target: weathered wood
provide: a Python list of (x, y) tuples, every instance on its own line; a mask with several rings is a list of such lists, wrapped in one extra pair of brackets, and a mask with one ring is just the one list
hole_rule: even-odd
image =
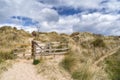
[(36, 42), (32, 41), (32, 48), (31, 53), (32, 51), (32, 56), (34, 59), (35, 55), (35, 50), (36, 52), (35, 47), (35, 43)]
[[(39, 43), (38, 41), (32, 41), (32, 55), (34, 57), (39, 55), (39, 56), (46, 56), (46, 55), (63, 55), (63, 54), (67, 53), (68, 50), (70, 50), (68, 49), (68, 44), (64, 43), (65, 45), (62, 44), (62, 45), (61, 44), (60, 42)], [(54, 48), (54, 44), (56, 47)], [(59, 48), (59, 46), (62, 48)], [(61, 46), (62, 46), (62, 47)]]
[[(62, 48), (60, 49), (46, 49), (43, 51), (50, 51), (48, 50), (55, 51), (64, 51), (70, 49), (68, 48)], [(41, 49), (36, 49), (36, 51), (39, 50)]]
[[(44, 56), (55, 55), (63, 55), (68, 54), (67, 51), (65, 52), (61, 52), (49, 53), (44, 53)], [(41, 54), (36, 54), (36, 56), (39, 56), (43, 54)]]

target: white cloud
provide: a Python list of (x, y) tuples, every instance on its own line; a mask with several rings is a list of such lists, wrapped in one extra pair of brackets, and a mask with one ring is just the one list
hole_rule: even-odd
[(41, 17), (42, 20), (50, 22), (48, 21), (58, 21), (59, 20), (59, 16), (57, 12), (55, 10), (47, 8), (45, 8), (41, 10), (39, 15), (38, 16), (39, 19)]
[(75, 8), (80, 8), (78, 7), (87, 8), (98, 8), (99, 7), (99, 3), (102, 1), (98, 0), (51, 0), (53, 1), (47, 0), (38, 0), (41, 1), (46, 4), (49, 5), (57, 7), (62, 6), (71, 6)]
[(114, 12), (114, 13), (120, 10), (120, 1), (116, 0), (109, 0), (108, 2), (101, 5), (103, 7), (107, 9), (109, 13), (110, 11), (111, 13)]
[[(18, 19), (14, 20), (9, 18), (12, 16), (21, 16), (30, 18), (34, 21), (38, 21), (39, 22), (38, 26), (40, 26), (41, 31), (56, 31), (62, 33), (62, 32), (69, 33), (73, 32), (74, 31), (88, 31), (98, 33), (113, 35), (120, 35), (120, 25), (119, 27), (120, 19), (120, 15), (115, 12), (119, 11), (120, 11), (120, 1), (116, 0), (110, 0), (102, 4), (100, 4), (102, 0), (28, 0), (30, 1), (24, 0), (0, 0), (0, 23), (1, 25), (6, 24), (8, 24), (9, 20), (14, 23), (8, 25), (18, 26), (19, 29), (21, 25), (21, 23)], [(76, 9), (80, 8), (85, 9), (98, 9), (104, 8), (108, 10), (106, 11), (111, 13), (103, 14), (100, 12), (87, 13), (83, 11), (82, 13), (66, 16), (59, 15), (57, 11), (51, 8), (54, 7), (62, 7), (60, 6), (64, 6), (71, 7)], [(27, 26), (25, 27), (23, 26), (24, 29), (29, 31), (36, 30), (36, 28), (34, 25), (33, 27)], [(42, 1), (43, 3), (38, 2), (38, 1)]]
[(80, 21), (79, 23), (74, 25), (73, 28), (74, 31), (85, 31), (94, 32), (95, 33), (109, 35), (107, 34), (111, 35), (114, 34), (114, 36), (117, 32), (117, 36), (119, 34), (120, 36), (120, 24), (119, 26), (120, 20), (119, 21), (120, 15), (115, 15), (107, 14), (93, 13), (94, 14), (89, 14), (83, 15), (81, 16)]
[(68, 0), (64, 0), (65, 3), (76, 8), (82, 7), (83, 8), (98, 8), (99, 6), (100, 0), (70, 0), (72, 1)]

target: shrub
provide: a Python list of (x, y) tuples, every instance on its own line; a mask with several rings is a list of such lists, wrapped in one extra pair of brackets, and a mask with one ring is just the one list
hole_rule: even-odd
[(31, 35), (36, 37), (37, 36), (37, 32), (33, 31), (31, 34), (33, 34)]
[(36, 65), (40, 63), (40, 60), (34, 59), (33, 61), (33, 65)]
[(15, 27), (12, 28), (15, 30), (17, 30), (17, 28)]
[(99, 38), (98, 38), (92, 42), (92, 45), (95, 47), (105, 47), (106, 46), (103, 40)]
[(75, 32), (71, 34), (70, 37), (75, 37), (73, 36), (79, 35), (79, 32)]

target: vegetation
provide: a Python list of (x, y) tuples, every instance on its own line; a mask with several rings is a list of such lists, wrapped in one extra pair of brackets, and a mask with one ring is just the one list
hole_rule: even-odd
[(16, 58), (16, 57), (13, 53), (13, 51), (0, 51), (0, 74), (5, 71), (6, 71), (9, 66), (11, 66), (11, 62), (10, 61), (8, 62), (5, 60), (12, 60)]
[[(72, 75), (73, 79), (78, 80), (91, 80), (91, 79), (93, 75), (91, 73), (88, 68), (87, 69), (85, 65), (83, 69), (79, 69), (73, 72)], [(87, 67), (88, 67), (88, 66), (87, 65)]]
[[(62, 62), (61, 61), (61, 66), (68, 71), (71, 72), (72, 66), (76, 65), (75, 64), (75, 60), (74, 57), (66, 56)], [(71, 54), (71, 53), (70, 52), (70, 54)]]
[[(70, 37), (74, 40), (70, 40), (72, 44), (68, 46), (71, 47), (71, 51), (70, 54), (66, 55), (65, 59), (63, 59), (62, 63), (62, 67), (68, 71), (69, 71), (69, 72), (72, 76), (74, 80), (102, 80), (106, 79), (104, 80), (109, 80), (105, 71), (101, 69), (101, 70), (98, 69), (93, 66), (91, 67), (92, 63), (95, 61), (96, 55), (98, 60), (99, 59), (104, 55), (108, 55), (104, 53), (109, 50), (108, 49), (107, 47), (109, 47), (109, 49), (112, 49), (111, 46), (110, 42), (114, 42), (113, 43), (114, 46), (117, 42), (119, 44), (118, 42), (113, 39), (114, 37), (110, 39), (111, 40), (107, 41), (104, 40), (110, 37), (99, 36), (101, 35), (96, 35), (96, 37), (94, 37), (94, 35), (86, 33), (82, 34), (83, 33), (73, 33)], [(100, 66), (99, 64), (98, 68)], [(91, 69), (92, 67), (94, 68), (92, 69)], [(117, 47), (116, 45), (115, 47)], [(96, 54), (93, 54), (94, 53)], [(88, 64), (90, 65), (87, 65)], [(84, 67), (81, 67), (82, 66)]]
[(33, 60), (33, 65), (36, 65), (40, 63), (40, 60), (36, 59)]
[(5, 26), (1, 27), (0, 28), (0, 74), (5, 70), (7, 69), (8, 65), (12, 64), (11, 63), (7, 61), (10, 61), (16, 58), (16, 57), (17, 56), (12, 53), (14, 52), (16, 48), (21, 48), (28, 47), (29, 44), (30, 46), (29, 40), (28, 42), (28, 38), (32, 37), (30, 36), (32, 35), (27, 32), (23, 30), (19, 30), (15, 27)]
[[(45, 69), (48, 69), (54, 73), (53, 69), (60, 71), (58, 68), (61, 66), (67, 71), (69, 72), (74, 80), (109, 80), (110, 79), (105, 79), (103, 75), (101, 79), (101, 77), (100, 74), (102, 75), (101, 72), (105, 72), (103, 69), (99, 70), (95, 67), (93, 66), (91, 66), (95, 69), (92, 71), (90, 67), (95, 61), (95, 60), (97, 56), (97, 60), (102, 57), (101, 56), (107, 55), (106, 52), (117, 46), (113, 46), (117, 44), (119, 47), (119, 37), (105, 37), (101, 35), (97, 35), (89, 33), (85, 33), (75, 32), (73, 34), (69, 35), (63, 34), (59, 34), (55, 32), (48, 32), (50, 33), (42, 32), (37, 32), (33, 31), (32, 34), (32, 35), (28, 33), (23, 30), (18, 30), (18, 29), (14, 27), (14, 28), (7, 26), (5, 26), (0, 28), (0, 70), (3, 69), (1, 66), (5, 61), (6, 60), (14, 59), (15, 57), (14, 53), (13, 55), (13, 49), (15, 52), (15, 50), (19, 52), (19, 48), (24, 48), (23, 50), (28, 47), (30, 47), (31, 42), (27, 40), (30, 38), (36, 38), (34, 39), (43, 42), (61, 42), (60, 45), (56, 48), (62, 48), (64, 44), (61, 44), (62, 43), (68, 43), (68, 47), (70, 47), (70, 50), (68, 55), (65, 55), (65, 58), (61, 61), (60, 66), (55, 67), (57, 62), (57, 61), (52, 60), (55, 58), (51, 58), (51, 60), (51, 62), (47, 61), (47, 59), (44, 60), (44, 63), (40, 64), (38, 63), (41, 63), (43, 61), (41, 57), (41, 59), (34, 59), (33, 61), (33, 65), (37, 65), (39, 68), (40, 70), (39, 72), (47, 71), (45, 72), (49, 74), (50, 74), (48, 70)], [(105, 64), (106, 62), (106, 69), (105, 67), (106, 73), (110, 74), (109, 75), (109, 78), (112, 80), (120, 80), (120, 75), (119, 77), (120, 71), (120, 58), (119, 60), (120, 54), (120, 49), (116, 54), (106, 59)], [(100, 79), (94, 79), (93, 79), (94, 75), (97, 78), (99, 78), (100, 76)], [(99, 74), (97, 72), (95, 75), (94, 70), (96, 71), (100, 71)], [(101, 67), (101, 63), (97, 66), (97, 67)], [(55, 52), (59, 52), (59, 49), (58, 51)], [(55, 65), (52, 65), (54, 64), (55, 62)], [(50, 63), (54, 63), (52, 64)], [(103, 62), (102, 64), (104, 64)], [(20, 50), (21, 52), (21, 49)], [(90, 65), (87, 65), (88, 64)]]
[(110, 79), (113, 80), (120, 80), (120, 48), (115, 54), (106, 59), (105, 64), (106, 62), (106, 71), (108, 74)]
[(30, 36), (32, 35), (27, 32), (23, 30), (19, 30), (15, 27), (11, 28), (13, 27), (7, 26), (2, 26), (4, 27), (0, 27), (0, 59), (4, 59), (5, 60), (14, 58), (13, 51), (17, 48), (25, 48), (30, 46), (30, 41), (29, 43), (28, 38), (32, 37)]
[(92, 45), (95, 47), (105, 47), (106, 46), (103, 40), (99, 38), (98, 38), (92, 42)]
[(88, 42), (83, 42), (79, 45), (83, 46), (81, 47), (87, 49), (88, 47)]
[[(8, 67), (11, 67), (13, 65), (11, 63), (13, 62), (3, 62), (1, 63), (0, 64), (0, 74), (3, 73), (3, 72), (8, 70)], [(0, 77), (1, 77), (1, 76), (0, 75)]]
[(73, 37), (80, 34), (78, 33), (80, 32), (75, 32), (73, 33), (69, 36)]
[(75, 57), (74, 53), (70, 53), (70, 55), (66, 55), (64, 59), (61, 63), (62, 67), (69, 72), (74, 80), (92, 80), (93, 74), (93, 73), (89, 71), (89, 66), (91, 66), (86, 64), (88, 63), (83, 64), (85, 65), (78, 66), (76, 66), (80, 64), (80, 63), (79, 59), (76, 59), (80, 56), (76, 57)]
[(4, 26), (0, 28), (0, 49), (3, 49), (1, 50), (6, 49), (12, 49), (10, 50), (17, 48), (15, 47), (19, 47), (23, 44), (29, 43), (25, 41), (29, 40), (27, 39), (31, 37), (31, 35), (23, 30), (17, 30), (17, 28), (13, 27), (15, 28), (13, 28), (9, 26)]
[[(50, 42), (48, 41), (53, 42), (62, 42), (60, 41), (64, 42), (67, 42), (66, 37), (63, 36), (69, 36), (67, 35), (63, 35), (59, 34), (56, 32), (52, 32), (46, 33), (48, 32), (44, 33), (40, 32), (38, 33), (36, 33), (37, 35), (37, 37), (35, 37), (35, 41), (36, 40), (43, 42)], [(34, 33), (36, 32), (31, 33), (34, 34), (36, 34)]]
[(32, 36), (36, 37), (37, 36), (37, 32), (33, 31), (32, 34)]
[(15, 59), (15, 54), (14, 56), (13, 51), (6, 52), (2, 52), (1, 50), (0, 55), (0, 63), (6, 60), (13, 59)]

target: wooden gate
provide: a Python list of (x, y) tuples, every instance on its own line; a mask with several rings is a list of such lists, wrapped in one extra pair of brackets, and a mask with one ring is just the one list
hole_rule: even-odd
[(38, 41), (33, 40), (32, 43), (32, 56), (34, 57), (38, 56), (42, 56), (55, 55), (62, 55), (67, 53), (69, 49), (68, 47), (68, 43), (66, 42), (53, 42), (41, 43)]

